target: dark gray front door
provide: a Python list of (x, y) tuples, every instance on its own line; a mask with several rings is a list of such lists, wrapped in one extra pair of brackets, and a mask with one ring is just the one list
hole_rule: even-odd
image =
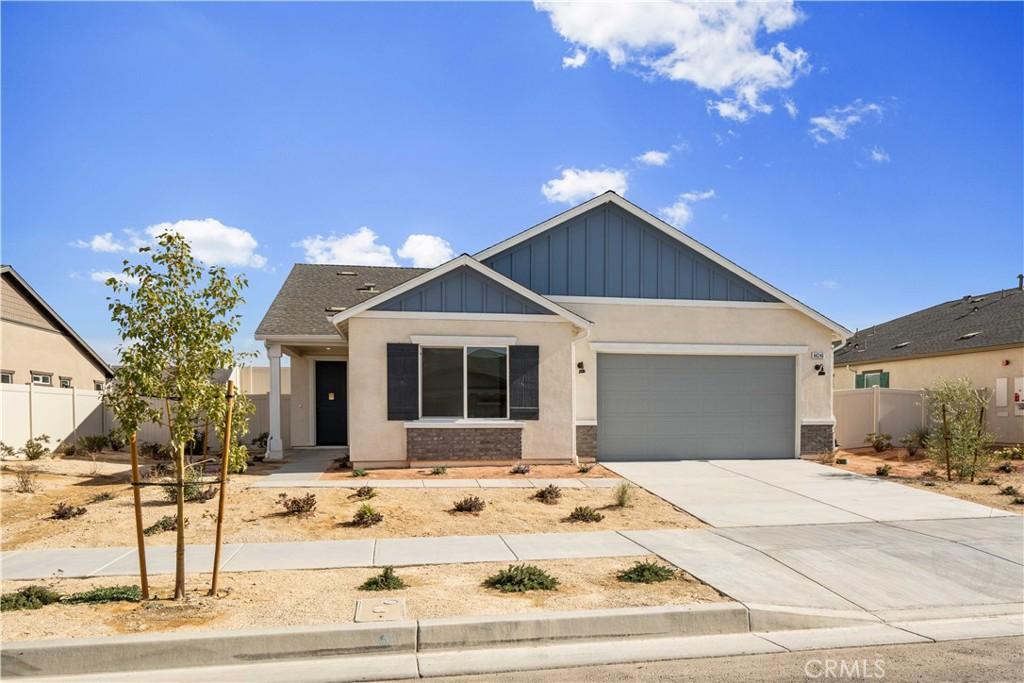
[(347, 364), (343, 361), (317, 361), (315, 365), (316, 371), (315, 395), (316, 399), (316, 445), (347, 445)]
[(795, 452), (795, 359), (791, 357), (646, 355), (598, 354), (598, 458), (604, 460), (658, 460), (756, 458), (794, 458)]

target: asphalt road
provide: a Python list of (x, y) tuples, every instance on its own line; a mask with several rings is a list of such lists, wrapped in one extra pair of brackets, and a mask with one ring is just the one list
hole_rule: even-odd
[[(839, 649), (794, 653), (697, 659), (469, 676), (409, 680), (442, 683), (615, 683), (626, 681), (642, 683), (696, 681), (744, 682), (833, 681), (941, 682), (1018, 683), (1024, 680), (1024, 636), (935, 643)], [(524, 658), (529, 658), (529, 650), (524, 648)]]

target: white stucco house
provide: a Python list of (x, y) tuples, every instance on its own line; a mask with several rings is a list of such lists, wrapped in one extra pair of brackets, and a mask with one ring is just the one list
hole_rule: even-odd
[[(298, 264), (293, 268), (256, 331), (270, 357), (270, 458), (281, 457), (285, 449), (307, 446), (347, 446), (354, 466), (367, 468), (504, 462), (555, 463), (591, 460), (743, 458), (792, 458), (833, 448), (832, 347), (851, 332), (618, 195), (609, 191), (473, 255), (464, 254), (433, 269)], [(280, 365), (283, 354), (290, 357), (291, 398), (282, 415)], [(290, 444), (281, 438), (287, 420)]]

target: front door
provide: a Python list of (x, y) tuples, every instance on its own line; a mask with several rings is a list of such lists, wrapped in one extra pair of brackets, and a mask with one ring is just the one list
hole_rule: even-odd
[(316, 371), (316, 445), (347, 445), (347, 364), (343, 361), (317, 361), (315, 365)]

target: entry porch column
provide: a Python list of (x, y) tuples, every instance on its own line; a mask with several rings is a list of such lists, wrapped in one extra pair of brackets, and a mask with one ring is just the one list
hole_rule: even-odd
[(266, 456), (266, 460), (283, 460), (283, 444), (281, 424), (281, 362), (282, 350), (280, 344), (266, 344), (269, 361), (269, 382), (270, 386), (269, 407), (269, 435)]

